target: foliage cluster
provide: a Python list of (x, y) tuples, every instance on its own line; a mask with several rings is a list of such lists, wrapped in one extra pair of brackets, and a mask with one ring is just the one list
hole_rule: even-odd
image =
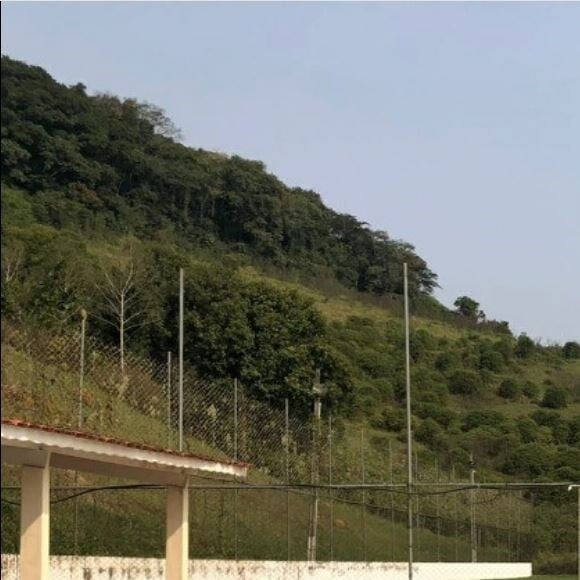
[(352, 216), (338, 213), (325, 206), (316, 192), (288, 187), (267, 171), (263, 163), (187, 147), (174, 140), (177, 132), (162, 110), (152, 105), (104, 94), (89, 96), (81, 84), (69, 87), (56, 83), (43, 69), (2, 57), (2, 173), (4, 182), (26, 193), (24, 199), (16, 200), (20, 213), (30, 211), (40, 223), (94, 233), (114, 231), (144, 237), (172, 236), (184, 244), (206, 247), (226, 247), (246, 254), (258, 256), (285, 268), (295, 268), (313, 273), (327, 271), (348, 287), (377, 294), (402, 293), (402, 262), (409, 263), (411, 293), (430, 293), (438, 279), (409, 244), (391, 239), (385, 232), (374, 231)]

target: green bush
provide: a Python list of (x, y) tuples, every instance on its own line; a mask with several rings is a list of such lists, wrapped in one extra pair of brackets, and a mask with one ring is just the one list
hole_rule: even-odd
[(476, 372), (467, 370), (459, 370), (454, 372), (449, 376), (448, 383), (449, 390), (452, 394), (465, 395), (473, 395), (477, 394), (481, 391), (483, 383), (480, 374)]
[(520, 434), (521, 439), (525, 443), (530, 443), (537, 442), (540, 436), (539, 427), (535, 421), (528, 417), (519, 417), (516, 422), (516, 426)]
[(388, 408), (383, 411), (381, 418), (376, 422), (383, 428), (389, 431), (397, 432), (403, 429), (406, 424), (406, 412), (402, 409), (392, 408)]
[(524, 477), (536, 477), (548, 474), (554, 466), (555, 458), (555, 454), (552, 447), (536, 443), (529, 443), (520, 446), (512, 451), (506, 460), (504, 467), (505, 472), (512, 475), (518, 475)]
[(455, 412), (447, 408), (434, 403), (421, 403), (416, 406), (415, 412), (418, 416), (423, 419), (431, 418), (444, 428), (448, 429), (457, 416)]
[(567, 393), (565, 389), (561, 387), (553, 386), (547, 389), (544, 394), (541, 404), (542, 407), (554, 409), (559, 409), (567, 407)]
[(530, 400), (534, 401), (539, 397), (540, 390), (537, 384), (532, 381), (526, 381), (522, 388), (522, 393)]
[(446, 451), (449, 447), (449, 441), (440, 425), (433, 419), (427, 418), (418, 427), (415, 432), (417, 440), (423, 443), (433, 450), (440, 451)]
[(501, 371), (504, 366), (504, 359), (503, 355), (495, 350), (489, 348), (482, 351), (480, 355), (479, 364), (479, 368), (485, 370), (496, 372)]
[(580, 344), (574, 341), (570, 341), (565, 343), (562, 349), (563, 354), (564, 358), (569, 359), (580, 359)]
[(479, 410), (477, 411), (473, 411), (469, 413), (463, 418), (462, 427), (465, 432), (481, 426), (499, 427), (507, 423), (506, 417), (501, 412), (490, 410)]
[(536, 346), (533, 340), (523, 333), (518, 337), (515, 349), (515, 355), (519, 358), (525, 359), (531, 357), (534, 352), (535, 352)]
[(516, 379), (508, 378), (503, 380), (498, 388), (497, 393), (500, 397), (507, 399), (516, 399), (520, 394), (522, 389), (520, 383)]

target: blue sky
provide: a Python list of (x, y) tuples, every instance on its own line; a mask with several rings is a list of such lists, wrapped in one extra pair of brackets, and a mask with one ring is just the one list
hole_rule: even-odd
[(439, 298), (447, 305), (463, 293), (477, 298), (490, 317), (509, 320), (514, 329), (545, 340), (580, 339), (580, 33), (580, 3), (2, 3), (2, 53), (45, 67), (57, 80), (69, 84), (83, 81), (91, 91), (107, 91), (152, 102), (164, 107), (184, 133), (186, 144), (259, 159), (287, 183), (317, 190), (329, 205), (410, 242), (440, 276)]

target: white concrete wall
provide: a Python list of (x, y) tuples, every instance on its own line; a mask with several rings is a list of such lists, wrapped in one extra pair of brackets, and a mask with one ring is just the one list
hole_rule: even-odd
[[(354, 563), (342, 562), (310, 564), (305, 562), (245, 561), (213, 560), (191, 560), (189, 567), (190, 578), (197, 580), (333, 580), (337, 579), (368, 580), (407, 580), (407, 563)], [(163, 580), (164, 562), (156, 559), (53, 556), (51, 560), (51, 579), (56, 580)], [(500, 580), (529, 577), (532, 573), (532, 565), (527, 563), (419, 563), (414, 568), (414, 580)], [(2, 555), (2, 580), (18, 580), (18, 556)]]

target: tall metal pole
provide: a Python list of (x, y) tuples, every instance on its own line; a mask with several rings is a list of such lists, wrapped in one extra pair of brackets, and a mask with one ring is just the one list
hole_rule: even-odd
[[(329, 488), (330, 498), (330, 507), (329, 511), (330, 527), (330, 561), (334, 561), (334, 493), (331, 487)], [(332, 413), (329, 413), (328, 421), (329, 437), (329, 475), (328, 477), (330, 487), (333, 483), (333, 443), (332, 420)]]
[(81, 323), (80, 346), (79, 378), (79, 391), (78, 422), (78, 428), (82, 428), (83, 416), (84, 390), (85, 362), (85, 343), (86, 331), (87, 313), (84, 307), (81, 311)]
[(366, 491), (364, 487), (366, 483), (365, 478), (365, 471), (364, 438), (364, 429), (361, 429), (360, 434), (361, 474), (361, 479), (363, 487), (362, 490), (362, 513), (362, 539), (363, 557), (363, 561), (366, 561), (366, 545), (367, 541), (366, 518)]
[[(440, 497), (439, 493), (435, 496), (436, 504), (436, 515), (437, 523), (436, 521), (437, 531), (437, 561), (440, 562), (441, 560), (441, 530), (440, 507)], [(439, 485), (440, 481), (440, 469), (439, 462), (436, 458), (435, 463), (436, 481)]]
[(171, 447), (171, 417), (172, 411), (171, 407), (172, 383), (172, 354), (169, 350), (167, 353), (167, 367), (166, 371), (167, 379), (167, 418), (168, 440), (168, 447)]
[[(238, 381), (237, 377), (234, 381), (234, 455), (234, 460), (238, 461)], [(238, 561), (238, 488), (234, 489), (234, 559)], [(234, 481), (238, 479), (234, 476)]]
[(234, 408), (233, 412), (234, 428), (233, 438), (234, 452), (234, 460), (237, 461), (238, 457), (238, 379), (234, 379)]
[(184, 269), (180, 267), (179, 276), (179, 346), (179, 375), (178, 379), (179, 397), (178, 401), (179, 409), (178, 415), (179, 427), (178, 425), (179, 433), (178, 445), (179, 451), (183, 451), (183, 413), (184, 409), (183, 392), (183, 375), (184, 353)]
[[(458, 524), (458, 504), (457, 491), (453, 495), (453, 504), (454, 510), (455, 530), (454, 545), (455, 549), (455, 562), (459, 561), (458, 535), (459, 531)], [(455, 464), (452, 465), (451, 476), (452, 482), (455, 483), (456, 479), (456, 475)]]
[(577, 489), (578, 493), (577, 497), (578, 499), (577, 511), (578, 513), (578, 568), (577, 573), (578, 571), (578, 579), (580, 580), (580, 485), (575, 484), (568, 487), (568, 491), (572, 491), (573, 489)]
[[(85, 344), (86, 334), (87, 312), (83, 307), (81, 310), (81, 327), (80, 342), (79, 365), (79, 389), (78, 412), (77, 422), (79, 430), (82, 428), (83, 420), (84, 389), (85, 367)], [(78, 497), (75, 497), (74, 502), (74, 554), (78, 555), (78, 530), (79, 512)], [(75, 486), (78, 485), (78, 471), (75, 471), (74, 482), (75, 482)]]
[[(393, 563), (395, 560), (395, 540), (394, 542), (395, 534), (395, 510), (394, 495), (392, 490), (390, 493), (391, 519), (391, 559)], [(389, 451), (389, 481), (392, 486), (394, 482), (393, 464), (392, 447), (392, 442), (390, 438), (388, 443)]]
[(471, 560), (473, 563), (477, 562), (478, 557), (477, 552), (477, 536), (475, 502), (475, 465), (472, 453), (470, 459), (471, 460), (470, 467), (470, 483), (471, 487), (470, 494), (470, 509), (471, 531), (470, 535), (471, 539)]
[(410, 331), (409, 308), (408, 283), (408, 265), (404, 262), (404, 301), (405, 323), (405, 351), (406, 373), (406, 403), (407, 425), (407, 499), (408, 521), (408, 579), (413, 580), (413, 554), (414, 544), (413, 521), (413, 506), (412, 502), (413, 482), (413, 453), (412, 449), (411, 392), (410, 355)]
[[(420, 533), (421, 527), (421, 507), (419, 494), (416, 495), (414, 514), (415, 518), (415, 531), (414, 554), (415, 559), (419, 559), (421, 548), (421, 540), (422, 538)], [(414, 483), (420, 483), (420, 473), (419, 466), (418, 453), (415, 449), (414, 454)]]
[(321, 397), (320, 370), (317, 370), (315, 382), (313, 386), (314, 396), (314, 416), (312, 446), (312, 470), (311, 479), (314, 489), (314, 493), (313, 502), (311, 508), (309, 534), (307, 548), (307, 561), (314, 562), (317, 558), (317, 537), (319, 493), (318, 487), (319, 479), (319, 473), (318, 456), (319, 452), (318, 445), (318, 437), (320, 426), (321, 412), (322, 404)]
[[(289, 422), (289, 400), (287, 397), (285, 400), (285, 460), (286, 482), (290, 486), (290, 445)], [(287, 560), (290, 561), (291, 557), (291, 538), (290, 515), (290, 487), (286, 491), (286, 521), (287, 527), (286, 531), (287, 541)]]

